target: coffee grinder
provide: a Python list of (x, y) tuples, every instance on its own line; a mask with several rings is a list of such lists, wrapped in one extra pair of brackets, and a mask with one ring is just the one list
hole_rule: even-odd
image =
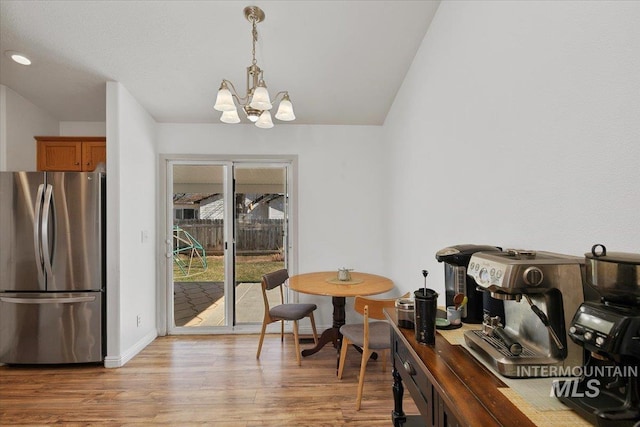
[(494, 300), (476, 289), (477, 283), (472, 277), (467, 275), (467, 269), (471, 256), (477, 252), (500, 252), (501, 248), (493, 246), (466, 244), (443, 248), (436, 253), (437, 262), (444, 262), (446, 306), (454, 306), (454, 295), (461, 294), (467, 296), (469, 302), (462, 308), (461, 318), (464, 323), (482, 324), (485, 311), (492, 316), (504, 316), (502, 301)]
[(602, 299), (598, 302), (586, 302), (581, 305), (573, 318), (568, 334), (572, 341), (584, 348), (585, 361), (579, 380), (561, 381), (554, 387), (555, 396), (591, 423), (601, 427), (628, 427), (640, 424), (640, 365), (640, 254), (618, 253), (607, 253), (604, 245), (594, 245), (591, 252), (586, 254), (586, 283), (600, 293)]

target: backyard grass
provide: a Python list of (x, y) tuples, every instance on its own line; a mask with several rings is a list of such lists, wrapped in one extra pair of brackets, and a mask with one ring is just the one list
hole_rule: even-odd
[[(183, 273), (174, 260), (173, 266), (173, 273), (174, 281), (179, 282), (224, 282), (224, 256), (207, 256), (207, 269), (204, 268), (199, 258), (194, 257), (191, 263), (191, 267), (187, 276), (186, 273), (188, 269), (189, 257), (180, 255), (183, 263), (185, 272)], [(275, 261), (273, 256), (267, 255), (260, 256), (240, 256), (236, 257), (236, 282), (253, 283), (260, 282), (262, 275), (285, 267), (283, 261)]]

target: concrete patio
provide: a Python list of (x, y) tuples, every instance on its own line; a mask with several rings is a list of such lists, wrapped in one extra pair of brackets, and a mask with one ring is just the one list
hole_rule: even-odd
[[(224, 294), (222, 282), (174, 282), (174, 314), (176, 326), (194, 327), (199, 326), (223, 326), (225, 321), (224, 310), (226, 298)], [(260, 283), (238, 283), (236, 287), (236, 323), (261, 323), (264, 315), (264, 305), (260, 287)], [(279, 295), (276, 291), (269, 294), (270, 305), (279, 305)]]

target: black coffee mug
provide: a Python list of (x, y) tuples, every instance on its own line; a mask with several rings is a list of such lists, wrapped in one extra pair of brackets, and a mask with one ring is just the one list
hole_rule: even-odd
[(415, 316), (415, 336), (418, 343), (425, 345), (435, 345), (437, 302), (438, 295), (435, 290), (422, 288), (414, 291), (415, 300), (414, 304)]

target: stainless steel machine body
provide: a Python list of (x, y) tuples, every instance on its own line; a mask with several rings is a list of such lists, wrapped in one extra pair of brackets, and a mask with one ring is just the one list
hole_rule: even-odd
[[(504, 376), (516, 378), (566, 375), (567, 368), (582, 366), (583, 360), (582, 349), (567, 338), (567, 331), (574, 314), (584, 300), (583, 277), (585, 263), (584, 258), (546, 252), (508, 250), (503, 252), (478, 252), (471, 257), (467, 274), (475, 279), (481, 289), (491, 293), (492, 297), (504, 300), (505, 319), (488, 319), (493, 327), (465, 332), (465, 342)], [(498, 324), (499, 320), (503, 320), (504, 326), (500, 325), (498, 336), (486, 332)]]

